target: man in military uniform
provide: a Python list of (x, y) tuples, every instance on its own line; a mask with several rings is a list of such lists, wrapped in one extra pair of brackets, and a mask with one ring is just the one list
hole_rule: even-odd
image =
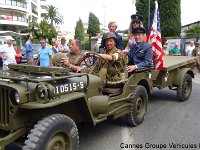
[(198, 61), (196, 62), (196, 66), (200, 73), (200, 45), (197, 41), (195, 44), (195, 47), (192, 52), (192, 56), (198, 56)]
[(71, 49), (70, 53), (67, 56), (67, 58), (62, 58), (62, 61), (65, 66), (69, 67), (70, 71), (76, 72), (80, 72), (82, 68), (82, 66), (80, 66), (82, 61), (83, 61), (83, 53), (82, 53), (80, 48), (81, 46), (81, 44), (79, 40), (75, 39), (71, 42), (70, 49)]
[(133, 72), (135, 70), (138, 68), (146, 67), (150, 68), (152, 65), (152, 49), (151, 45), (147, 43), (144, 41), (145, 35), (146, 32), (144, 28), (140, 27), (136, 27), (138, 28), (133, 29), (133, 32), (132, 30), (135, 40), (136, 44), (132, 47), (128, 53), (128, 65), (127, 69), (129, 73), (130, 76)]
[(102, 58), (97, 59), (96, 65), (92, 73), (97, 75), (101, 76), (101, 78), (106, 80), (109, 81), (117, 81), (122, 80), (124, 76), (123, 76), (126, 63), (127, 65), (126, 57), (121, 51), (121, 50), (116, 48), (117, 39), (115, 34), (113, 32), (109, 32), (105, 34), (102, 42), (103, 42), (106, 48), (106, 49), (103, 54), (97, 54)]

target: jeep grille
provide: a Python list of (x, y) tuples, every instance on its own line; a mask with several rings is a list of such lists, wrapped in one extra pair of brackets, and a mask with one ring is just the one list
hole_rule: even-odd
[(4, 127), (8, 127), (9, 123), (9, 90), (5, 88), (1, 87), (0, 88), (0, 126)]

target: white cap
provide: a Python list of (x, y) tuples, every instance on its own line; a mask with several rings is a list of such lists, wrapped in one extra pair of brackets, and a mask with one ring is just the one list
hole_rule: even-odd
[(6, 40), (15, 40), (10, 36), (6, 36)]

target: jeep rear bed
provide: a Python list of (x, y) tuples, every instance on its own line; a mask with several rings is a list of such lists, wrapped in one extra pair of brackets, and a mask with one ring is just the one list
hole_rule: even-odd
[(181, 56), (165, 56), (163, 57), (164, 63), (163, 68), (162, 70), (166, 71), (166, 70), (168, 71), (181, 67), (193, 64), (195, 61), (196, 63), (197, 57)]

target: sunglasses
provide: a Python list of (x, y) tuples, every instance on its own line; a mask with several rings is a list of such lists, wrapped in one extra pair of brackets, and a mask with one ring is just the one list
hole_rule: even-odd
[(41, 42), (41, 44), (47, 44), (45, 42)]
[(56, 42), (52, 42), (50, 43), (54, 43)]
[(139, 24), (141, 22), (137, 21), (132, 21), (133, 24)]

